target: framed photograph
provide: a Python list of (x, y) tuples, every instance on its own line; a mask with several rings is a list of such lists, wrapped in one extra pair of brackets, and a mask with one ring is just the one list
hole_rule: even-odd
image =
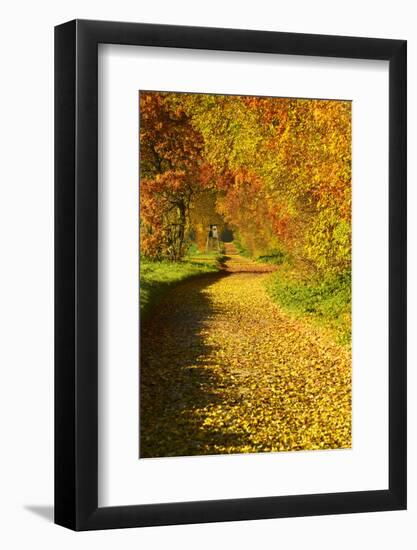
[(406, 509), (406, 41), (395, 40), (77, 20), (55, 27), (55, 523), (76, 530), (86, 530)]

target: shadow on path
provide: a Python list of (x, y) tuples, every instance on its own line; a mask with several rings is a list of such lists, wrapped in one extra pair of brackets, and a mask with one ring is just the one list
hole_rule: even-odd
[(269, 298), (263, 282), (272, 268), (237, 255), (225, 256), (223, 271), (186, 281), (171, 289), (141, 326), (140, 367), (140, 458), (315, 449), (349, 448), (351, 444), (351, 358), (349, 350), (336, 345), (313, 328), (283, 313)]
[(217, 348), (216, 341), (208, 340), (207, 336), (211, 321), (218, 312), (204, 290), (220, 279), (231, 274), (223, 271), (216, 274), (212, 274), (187, 281), (178, 285), (167, 293), (154, 312), (141, 327), (140, 388), (140, 458), (150, 457), (216, 454), (215, 445), (220, 444), (232, 447), (241, 446), (245, 434), (225, 432), (204, 426), (204, 408), (222, 403), (220, 380), (216, 375), (216, 365), (211, 362)]

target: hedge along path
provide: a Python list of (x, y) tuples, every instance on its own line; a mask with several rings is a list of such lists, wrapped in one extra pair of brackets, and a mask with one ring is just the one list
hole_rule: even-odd
[(320, 331), (283, 312), (267, 295), (264, 285), (272, 266), (259, 264), (236, 255), (226, 257), (223, 273), (208, 275), (182, 283), (167, 294), (141, 331), (140, 408), (140, 457), (151, 457), (345, 448), (351, 447), (351, 354), (349, 349), (338, 345)]

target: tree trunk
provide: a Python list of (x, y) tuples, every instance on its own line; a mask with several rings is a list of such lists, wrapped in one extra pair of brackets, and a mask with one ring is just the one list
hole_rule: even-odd
[(186, 223), (186, 206), (183, 200), (178, 204), (179, 222), (178, 226), (177, 245), (177, 259), (183, 258), (184, 250), (185, 231)]

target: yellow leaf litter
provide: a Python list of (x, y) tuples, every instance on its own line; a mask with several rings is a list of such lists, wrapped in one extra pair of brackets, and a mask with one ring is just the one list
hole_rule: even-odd
[(187, 281), (177, 286), (168, 293), (141, 329), (140, 358), (140, 457), (152, 457), (345, 448), (351, 447), (351, 354), (349, 349), (338, 345), (322, 332), (285, 313), (270, 299), (265, 290), (268, 267), (237, 256), (229, 256), (223, 272)]

